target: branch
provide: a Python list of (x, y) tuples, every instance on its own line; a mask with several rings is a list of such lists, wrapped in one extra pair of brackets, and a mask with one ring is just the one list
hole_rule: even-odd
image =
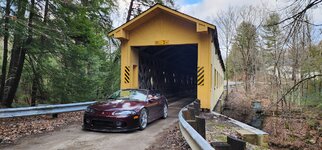
[(322, 2), (322, 0), (314, 0), (314, 1), (308, 4), (304, 9), (297, 13), (289, 17), (284, 19), (277, 24), (281, 24), (289, 20), (294, 19), (290, 24), (291, 24), (298, 20), (298, 18), (299, 18), (305, 14), (309, 9), (316, 5), (317, 5)]
[(298, 82), (290, 88), (287, 92), (283, 94), (281, 98), (276, 102), (271, 105), (265, 110), (263, 112), (261, 115), (262, 115), (268, 110), (269, 110), (274, 106), (275, 106), (280, 102), (284, 100), (287, 95), (295, 89), (303, 82), (307, 80), (308, 80), (318, 77), (322, 77), (322, 74), (317, 74), (319, 75), (314, 75), (303, 79)]

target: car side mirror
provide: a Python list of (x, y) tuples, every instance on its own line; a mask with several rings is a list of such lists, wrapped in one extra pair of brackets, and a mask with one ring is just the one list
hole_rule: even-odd
[(155, 101), (155, 99), (151, 99), (153, 98), (147, 100), (149, 101), (147, 102), (151, 103)]

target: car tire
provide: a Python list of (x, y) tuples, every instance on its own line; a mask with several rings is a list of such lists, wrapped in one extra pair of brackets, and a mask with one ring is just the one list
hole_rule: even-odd
[(164, 103), (163, 109), (163, 113), (162, 118), (165, 119), (168, 117), (168, 106), (165, 104)]
[(144, 130), (146, 128), (148, 121), (148, 113), (146, 109), (144, 107), (141, 111), (139, 119), (139, 128), (140, 130)]

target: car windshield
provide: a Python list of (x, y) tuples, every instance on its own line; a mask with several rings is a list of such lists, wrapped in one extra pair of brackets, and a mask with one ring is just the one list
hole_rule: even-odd
[(125, 89), (127, 90), (121, 90), (117, 91), (108, 97), (108, 99), (123, 100), (141, 101), (145, 101), (147, 98), (147, 91), (145, 90)]

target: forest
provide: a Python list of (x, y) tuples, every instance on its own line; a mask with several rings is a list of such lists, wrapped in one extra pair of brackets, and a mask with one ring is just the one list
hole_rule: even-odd
[(115, 90), (119, 89), (120, 53), (118, 49), (119, 43), (107, 36), (108, 32), (112, 30), (113, 22), (112, 16), (121, 13), (127, 13), (126, 22), (147, 8), (157, 3), (159, 3), (170, 6), (174, 5), (173, 1), (167, 0), (155, 0), (131, 1), (127, 12), (118, 12), (119, 5), (117, 0), (83, 0), (79, 1), (65, 0), (7, 0), (1, 2), (0, 14), (1, 18), (0, 38), (1, 42), (0, 46), (2, 51), (1, 64), (1, 76), (0, 93), (1, 107), (10, 107), (33, 106), (37, 104), (48, 104), (67, 103), (100, 99), (105, 97)]
[[(261, 8), (257, 8), (253, 6), (237, 7), (231, 7), (226, 11), (221, 12), (213, 19), (221, 30), (222, 49), (226, 51), (228, 56), (226, 66), (227, 67), (226, 78), (233, 81), (242, 81), (244, 84), (244, 88), (246, 95), (251, 93), (257, 88), (256, 84), (262, 84), (259, 86), (268, 86), (269, 88), (266, 92), (267, 96), (274, 101), (274, 106), (289, 107), (293, 104), (306, 105), (314, 107), (322, 108), (322, 54), (321, 25), (314, 23), (312, 13), (302, 11), (313, 1), (307, 1), (308, 5), (303, 5), (304, 1), (298, 2), (298, 1), (289, 5), (284, 11), (276, 12), (277, 11), (268, 12)], [(286, 14), (291, 17), (285, 17)]]
[[(228, 56), (226, 60), (226, 80), (242, 82), (241, 86), (231, 87), (227, 91), (228, 95), (225, 101), (224, 108), (222, 113), (240, 121), (245, 122), (263, 130), (270, 134), (269, 141), (270, 148), (275, 149), (321, 149), (322, 84), (322, 33), (321, 24), (314, 19), (314, 11), (320, 10), (322, 1), (316, 0), (300, 0), (298, 1), (290, 1), (287, 6), (275, 11), (268, 11), (258, 6), (252, 6), (232, 7), (219, 13), (212, 18), (219, 30), (222, 51)], [(260, 103), (261, 110), (254, 113), (254, 104)]]
[[(115, 16), (121, 13), (125, 14), (124, 23), (155, 4), (160, 3), (178, 9), (174, 1), (170, 0), (130, 0), (125, 12), (121, 12), (119, 1), (115, 0), (83, 0), (79, 1), (41, 0), (6, 0), (1, 3), (1, 26), (0, 33), (2, 53), (1, 62), (1, 76), (0, 93), (1, 107), (33, 106), (37, 104), (58, 103), (67, 103), (100, 99), (105, 97), (113, 91), (119, 88), (120, 59), (119, 42), (107, 36), (108, 32), (114, 28)], [(246, 93), (250, 93), (256, 87), (254, 83), (262, 83), (270, 87), (268, 94), (275, 102), (277, 107), (281, 105), (289, 105), (293, 102), (321, 107), (321, 96), (322, 84), (321, 80), (322, 58), (321, 25), (313, 23), (312, 10), (317, 9), (322, 2), (318, 0), (302, 0), (289, 3), (283, 10), (269, 11), (263, 7), (251, 6), (230, 7), (217, 13), (211, 20), (218, 28), (222, 53), (226, 53), (226, 79), (236, 81), (243, 81)]]
[[(230, 6), (217, 11), (216, 15), (208, 16), (205, 20), (215, 25), (218, 31), (220, 47), (225, 63), (225, 78), (227, 86), (226, 96), (223, 106), (222, 114), (240, 121), (250, 124), (260, 118), (261, 126), (255, 126), (270, 134), (269, 145), (272, 149), (321, 149), (322, 101), (322, 22), (317, 22), (322, 15), (315, 12), (321, 12), (322, 0), (277, 0), (285, 5), (272, 10), (263, 5)], [(182, 11), (177, 1), (171, 0), (0, 0), (0, 49), (1, 53), (0, 60), (1, 71), (0, 76), (0, 108), (35, 106), (42, 104), (61, 104), (77, 102), (99, 100), (104, 98), (120, 88), (120, 42), (108, 36), (108, 33), (118, 26), (117, 22), (125, 23), (157, 3)], [(254, 102), (259, 102), (263, 109), (256, 115), (252, 109)], [(242, 83), (235, 86), (228, 86), (228, 81)]]

